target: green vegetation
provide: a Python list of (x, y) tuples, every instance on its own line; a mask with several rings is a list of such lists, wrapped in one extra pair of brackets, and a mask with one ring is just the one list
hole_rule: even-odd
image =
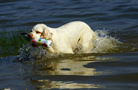
[[(16, 55), (20, 54), (19, 51), (20, 48), (24, 46), (23, 45), (27, 44), (29, 42), (23, 37), (25, 36), (19, 34), (23, 32), (23, 30), (14, 31), (8, 32), (7, 33), (4, 29), (3, 32), (0, 32), (0, 57), (2, 57)], [(25, 31), (24, 29), (24, 32), (27, 32), (28, 30)]]

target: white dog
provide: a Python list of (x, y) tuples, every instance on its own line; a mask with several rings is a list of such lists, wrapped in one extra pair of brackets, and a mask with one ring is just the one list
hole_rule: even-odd
[(49, 27), (44, 24), (38, 24), (33, 27), (32, 32), (30, 32), (28, 36), (33, 39), (34, 38), (41, 38), (39, 37), (52, 40), (53, 44), (52, 43), (52, 47), (48, 48), (46, 48), (49, 52), (58, 53), (74, 53), (74, 52), (79, 44), (80, 47), (81, 45), (81, 50), (85, 53), (89, 53), (89, 49), (96, 35), (95, 32), (93, 32), (91, 28), (85, 23), (80, 21), (73, 21), (75, 22), (71, 22), (57, 28), (53, 28)]

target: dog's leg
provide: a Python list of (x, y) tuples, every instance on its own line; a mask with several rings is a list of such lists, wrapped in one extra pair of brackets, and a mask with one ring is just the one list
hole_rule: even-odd
[(93, 43), (91, 41), (87, 42), (83, 41), (85, 42), (82, 44), (82, 49), (84, 53), (90, 53), (90, 45)]
[(87, 32), (83, 34), (80, 39), (82, 40), (80, 40), (82, 48), (82, 49), (84, 53), (90, 53), (90, 48), (95, 37), (95, 33), (93, 32)]

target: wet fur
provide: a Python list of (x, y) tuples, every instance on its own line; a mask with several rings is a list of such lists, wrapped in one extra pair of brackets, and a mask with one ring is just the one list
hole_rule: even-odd
[(48, 48), (46, 48), (49, 52), (56, 53), (74, 53), (74, 52), (79, 44), (80, 47), (81, 45), (82, 52), (87, 53), (91, 52), (89, 50), (89, 49), (95, 37), (95, 33), (92, 30), (86, 23), (79, 21), (73, 21), (75, 22), (71, 22), (61, 26), (61, 27), (56, 28), (52, 28), (47, 26), (44, 24), (38, 24), (33, 27), (32, 32), (29, 33), (29, 37), (32, 38), (41, 38), (39, 37), (52, 40), (53, 44), (52, 47)]

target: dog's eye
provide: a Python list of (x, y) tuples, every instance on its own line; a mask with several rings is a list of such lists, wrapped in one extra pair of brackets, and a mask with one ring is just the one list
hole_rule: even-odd
[(37, 34), (40, 34), (42, 32), (36, 31)]

